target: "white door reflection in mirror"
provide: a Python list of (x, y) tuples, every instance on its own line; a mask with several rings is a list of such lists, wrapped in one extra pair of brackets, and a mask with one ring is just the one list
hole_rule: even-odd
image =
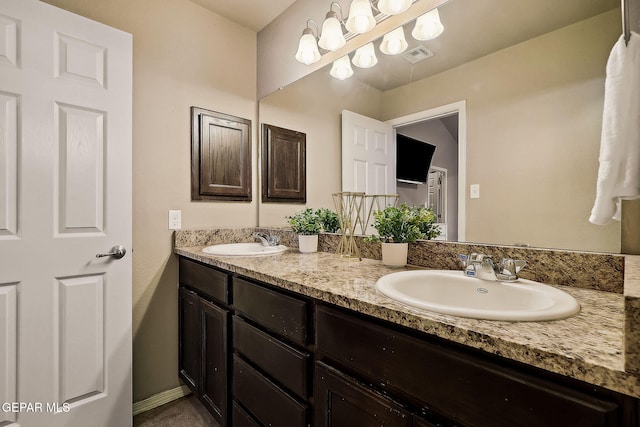
[(396, 151), (394, 139), (394, 131), (392, 125), (343, 109), (342, 114), (342, 192), (363, 192), (367, 194), (396, 194)]

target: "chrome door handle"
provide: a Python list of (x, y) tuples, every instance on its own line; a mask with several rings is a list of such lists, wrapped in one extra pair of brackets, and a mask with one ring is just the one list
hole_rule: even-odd
[(121, 245), (117, 245), (117, 246), (112, 247), (109, 253), (96, 254), (96, 258), (107, 257), (112, 257), (116, 259), (120, 259), (124, 257), (126, 253), (126, 249), (122, 246)]

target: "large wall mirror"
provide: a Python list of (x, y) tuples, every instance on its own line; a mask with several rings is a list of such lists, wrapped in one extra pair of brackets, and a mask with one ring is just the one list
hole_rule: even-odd
[[(619, 0), (450, 0), (438, 8), (445, 30), (439, 38), (418, 44), (434, 55), (420, 62), (410, 63), (404, 55), (386, 56), (377, 49), (379, 42), (374, 42), (379, 63), (371, 69), (354, 68), (353, 77), (342, 81), (331, 77), (327, 66), (262, 99), (259, 108), (259, 122), (303, 131), (307, 136), (307, 205), (313, 207), (334, 207), (331, 194), (341, 190), (341, 111), (347, 110), (378, 120), (397, 124), (399, 118), (417, 116), (427, 111), (436, 111), (443, 106), (465, 104), (465, 123), (441, 124), (465, 141), (459, 170), (447, 166), (448, 190), (459, 188), (461, 194), (452, 196), (460, 200), (460, 217), (465, 229), (460, 240), (455, 231), (448, 233), (451, 239), (471, 242), (607, 252), (620, 252), (620, 223), (597, 227), (588, 222), (595, 195), (603, 104), (605, 68), (609, 52), (621, 33)], [(300, 205), (260, 204), (258, 215), (261, 226), (282, 226), (286, 224), (285, 216), (300, 209)], [(410, 50), (419, 46), (411, 37), (412, 24), (407, 24), (405, 31)], [(480, 186), (480, 198), (470, 198), (469, 185)], [(458, 188), (459, 177), (464, 184)]]

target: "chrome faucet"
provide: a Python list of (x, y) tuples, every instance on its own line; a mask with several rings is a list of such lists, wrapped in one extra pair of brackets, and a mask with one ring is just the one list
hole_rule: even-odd
[(526, 265), (526, 261), (522, 260), (516, 260), (509, 258), (505, 258), (496, 264), (492, 257), (487, 255), (476, 253), (472, 253), (469, 255), (459, 255), (458, 257), (462, 263), (464, 274), (469, 277), (475, 277), (484, 280), (511, 282), (518, 280), (518, 273)]
[(254, 232), (253, 237), (260, 240), (260, 241), (263, 246), (276, 246), (279, 244), (280, 240), (279, 236), (273, 235), (269, 235), (268, 233), (260, 232)]

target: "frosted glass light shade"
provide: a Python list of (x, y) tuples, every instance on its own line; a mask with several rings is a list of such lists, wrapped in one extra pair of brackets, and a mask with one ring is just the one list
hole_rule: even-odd
[(412, 4), (412, 0), (379, 0), (377, 7), (380, 12), (386, 15), (394, 15), (399, 14), (409, 9)]
[(309, 28), (308, 28), (303, 31), (303, 34), (300, 39), (298, 49), (295, 58), (298, 61), (307, 65), (313, 64), (321, 59), (316, 40)]
[(320, 47), (326, 50), (333, 51), (338, 50), (347, 43), (343, 34), (340, 22), (338, 21), (336, 13), (330, 11), (326, 16), (326, 18), (322, 26), (321, 35), (318, 43)]
[(370, 0), (353, 0), (351, 4), (349, 14), (345, 27), (352, 33), (361, 34), (369, 31), (374, 28), (376, 24), (371, 7)]
[(384, 35), (383, 40), (380, 45), (379, 48), (381, 52), (387, 55), (395, 55), (399, 54), (403, 52), (408, 48), (408, 44), (405, 38), (404, 31), (403, 27), (399, 27)]
[(357, 49), (352, 60), (354, 65), (360, 68), (368, 68), (372, 67), (376, 65), (378, 61), (376, 56), (374, 47), (373, 43), (369, 43)]
[(346, 55), (333, 62), (333, 63), (330, 73), (331, 76), (340, 80), (343, 80), (352, 76), (354, 72), (353, 71), (348, 55)]
[(415, 26), (412, 32), (412, 35), (415, 39), (424, 41), (433, 39), (439, 36), (443, 32), (444, 28), (440, 20), (438, 9), (436, 8), (417, 18)]

